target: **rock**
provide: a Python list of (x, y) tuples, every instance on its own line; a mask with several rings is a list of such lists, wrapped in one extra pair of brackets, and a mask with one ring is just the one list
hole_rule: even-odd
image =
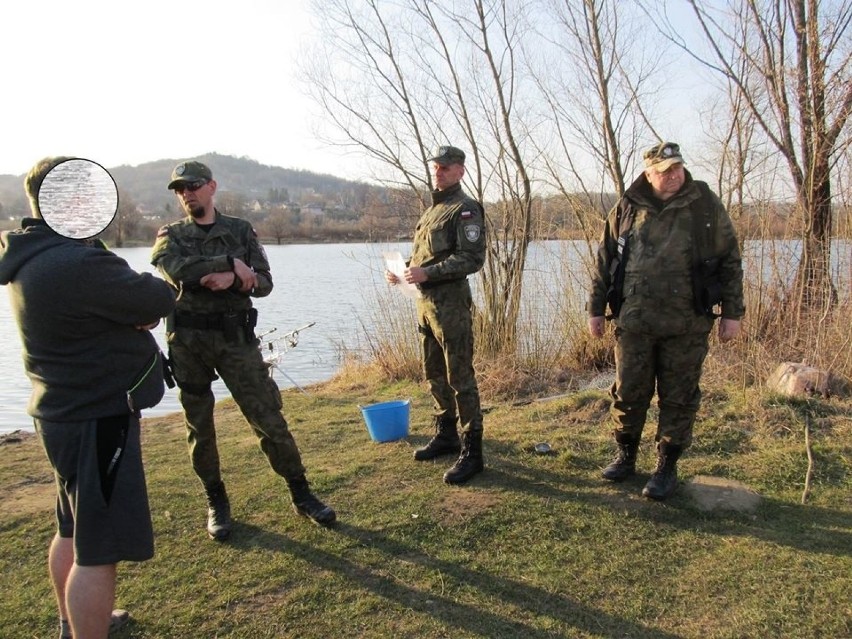
[(827, 398), (829, 394), (830, 373), (799, 363), (786, 362), (779, 365), (767, 380), (767, 387), (771, 390), (786, 396), (800, 396), (819, 395)]
[(685, 484), (684, 490), (693, 500), (699, 509), (706, 512), (724, 510), (749, 513), (754, 513), (761, 502), (761, 496), (741, 482), (710, 476), (699, 476), (693, 478)]

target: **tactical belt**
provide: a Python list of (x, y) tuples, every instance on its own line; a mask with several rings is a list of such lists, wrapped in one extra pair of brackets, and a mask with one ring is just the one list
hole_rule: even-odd
[[(225, 313), (214, 313), (206, 314), (181, 311), (175, 311), (175, 326), (179, 328), (188, 328), (204, 330), (224, 330), (225, 326)], [(234, 313), (237, 325), (248, 325), (249, 315), (248, 311), (239, 311)]]
[(427, 281), (423, 282), (418, 285), (421, 290), (429, 290), (444, 285), (464, 281), (468, 278), (463, 277), (461, 278), (457, 278), (444, 280), (434, 281)]

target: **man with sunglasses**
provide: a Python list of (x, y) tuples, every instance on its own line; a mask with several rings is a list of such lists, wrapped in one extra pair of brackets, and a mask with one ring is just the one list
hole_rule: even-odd
[[(480, 203), (465, 194), (460, 184), (465, 172), (465, 152), (453, 146), (441, 146), (430, 160), (436, 189), (432, 193), (432, 206), (424, 211), (416, 227), (411, 258), (403, 275), (405, 281), (418, 286), (422, 295), (417, 301), (418, 329), (420, 333), (425, 375), (430, 386), (435, 408), (435, 434), (427, 444), (415, 451), (414, 458), (419, 461), (430, 460), (443, 455), (459, 454), (455, 464), (444, 473), (443, 480), (449, 484), (462, 484), (484, 470), (482, 447), (483, 421), (473, 362), (472, 296), (467, 276), (481, 269), (485, 260), (485, 233), (484, 212)], [(386, 281), (397, 284), (400, 278), (386, 270)], [(459, 421), (462, 428), (461, 440), (458, 431)]]
[(273, 470), (287, 481), (294, 510), (320, 525), (331, 525), (336, 519), (335, 511), (316, 498), (310, 491), (300, 453), (281, 411), (281, 394), (262, 357), (254, 331), (258, 316), (250, 298), (268, 296), (273, 286), (268, 259), (250, 222), (218, 212), (213, 204), (217, 186), (210, 169), (199, 161), (186, 161), (175, 166), (169, 183), (187, 217), (159, 229), (151, 260), (178, 294), (175, 314), (167, 319), (166, 328), (171, 363), (185, 417), (189, 450), (193, 468), (203, 485), (208, 501), (207, 533), (217, 542), (229, 538), (232, 526), (229, 499), (221, 476), (214, 421), (214, 397), (210, 384), (220, 375), (256, 435)]
[(706, 184), (692, 179), (677, 144), (662, 141), (644, 152), (645, 168), (608, 215), (599, 249), (588, 302), (589, 330), (593, 337), (603, 336), (607, 304), (615, 324), (616, 379), (611, 389), (611, 415), (615, 423), (614, 435), (618, 450), (615, 460), (602, 471), (604, 479), (620, 482), (635, 474), (636, 457), (647, 414), (655, 389), (658, 395), (657, 466), (643, 490), (643, 496), (660, 501), (670, 497), (677, 485), (676, 462), (692, 440), (693, 427), (701, 396), (699, 381), (714, 320), (719, 316), (719, 339), (723, 343), (737, 337), (744, 312), (741, 255), (734, 227), (721, 201)]

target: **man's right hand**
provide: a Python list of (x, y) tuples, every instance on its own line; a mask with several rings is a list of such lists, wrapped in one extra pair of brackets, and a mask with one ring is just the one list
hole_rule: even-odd
[(604, 316), (595, 316), (588, 319), (588, 328), (589, 332), (593, 337), (598, 338), (602, 337), (604, 333), (605, 321)]
[(388, 270), (385, 270), (385, 278), (388, 283), (394, 285), (399, 283), (399, 278), (395, 274)]

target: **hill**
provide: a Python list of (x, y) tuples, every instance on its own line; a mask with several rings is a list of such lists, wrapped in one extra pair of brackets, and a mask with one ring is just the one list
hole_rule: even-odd
[[(275, 194), (279, 200), (300, 203), (306, 196), (318, 203), (331, 202), (338, 203), (355, 192), (381, 188), (359, 182), (355, 182), (329, 175), (265, 165), (249, 158), (209, 153), (195, 158), (209, 165), (218, 183), (220, 192), (238, 194), (247, 199), (268, 199), (271, 194)], [(106, 167), (114, 178), (120, 192), (144, 210), (151, 212), (161, 211), (174, 204), (174, 197), (166, 188), (172, 170), (183, 158), (168, 158), (145, 163), (135, 166), (125, 165)], [(27, 209), (22, 185), (25, 174), (15, 175), (0, 175), (0, 214), (5, 218), (19, 218)]]

